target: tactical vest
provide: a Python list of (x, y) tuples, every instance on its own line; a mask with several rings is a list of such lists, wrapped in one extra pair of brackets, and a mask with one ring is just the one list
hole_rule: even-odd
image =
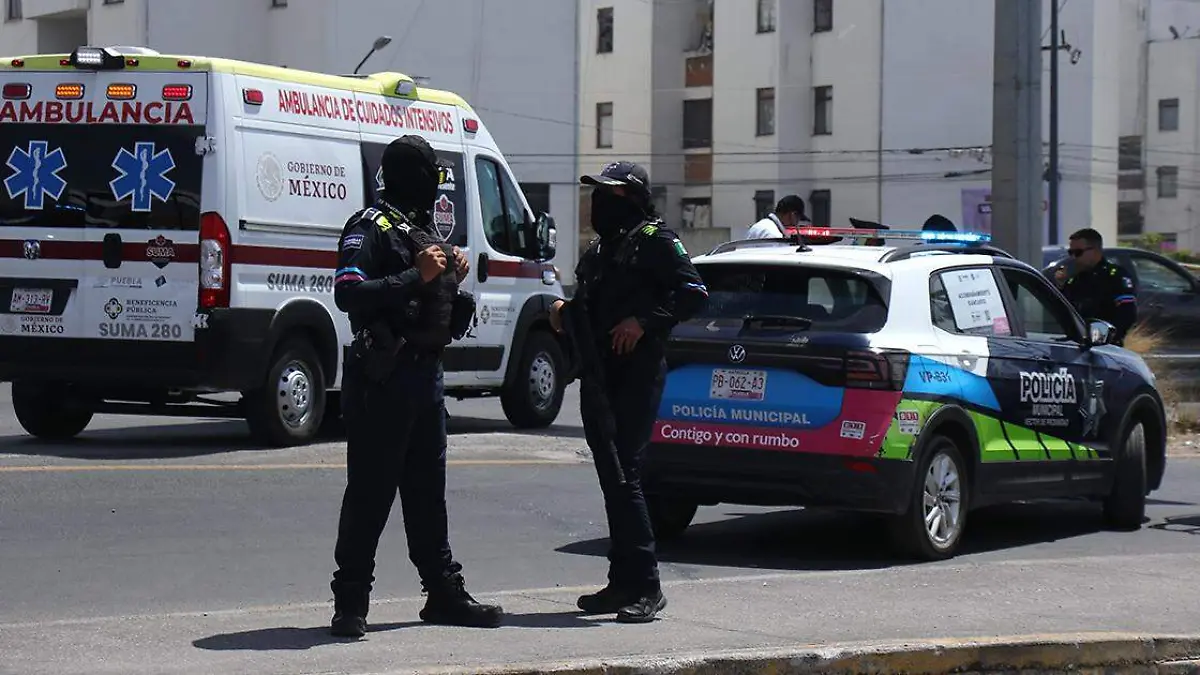
[[(391, 212), (392, 217), (400, 216), (401, 220), (393, 224), (402, 241), (407, 243), (414, 265), (419, 252), (431, 246), (439, 246), (447, 257), (446, 269), (437, 278), (419, 287), (416, 296), (409, 303), (406, 326), (402, 333), (408, 343), (419, 349), (440, 349), (452, 343), (450, 327), (452, 310), (458, 287), (452, 247), (440, 238), (422, 228), (410, 224), (408, 220), (396, 212)], [(378, 218), (383, 216), (382, 211), (372, 217), (378, 225)]]

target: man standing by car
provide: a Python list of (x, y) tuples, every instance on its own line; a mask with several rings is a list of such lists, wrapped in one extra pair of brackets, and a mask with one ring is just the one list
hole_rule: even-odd
[(502, 608), (478, 603), (466, 592), (460, 564), (454, 560), (448, 540), (446, 498), (446, 435), (441, 354), (444, 347), (467, 331), (474, 309), (471, 299), (457, 289), (469, 271), (466, 255), (444, 243), (432, 221), (431, 212), (447, 167), (423, 138), (410, 134), (388, 144), (381, 161), (384, 188), (373, 206), (351, 216), (340, 239), (334, 295), (338, 308), (348, 313), (354, 339), (345, 358), (342, 399), (347, 438), (347, 484), (341, 508), (335, 552), (333, 636), (358, 638), (364, 635), (378, 543), (396, 495), (400, 494), (410, 559), (416, 567), (429, 598), (419, 617), (428, 623), (488, 627), (499, 625)]
[(1061, 290), (1085, 320), (1101, 319), (1113, 325), (1115, 329), (1111, 344), (1122, 345), (1126, 335), (1137, 319), (1136, 289), (1132, 277), (1120, 266), (1104, 257), (1102, 235), (1094, 229), (1084, 228), (1070, 235), (1068, 252), (1074, 259), (1076, 274), (1065, 282)]
[(591, 198), (591, 223), (598, 236), (581, 258), (576, 268), (577, 292), (570, 302), (555, 301), (550, 318), (555, 331), (563, 331), (564, 322), (572, 327), (571, 340), (588, 343), (575, 350), (588, 361), (581, 376), (581, 410), (587, 442), (592, 451), (603, 495), (610, 534), (608, 585), (602, 591), (578, 598), (578, 607), (591, 614), (616, 613), (618, 621), (632, 623), (651, 622), (665, 606), (655, 554), (655, 540), (640, 477), (642, 459), (651, 436), (666, 377), (665, 343), (671, 328), (695, 314), (707, 300), (707, 290), (682, 243), (654, 214), (647, 171), (627, 161), (607, 165), (600, 174), (583, 176), (580, 183), (594, 186)]
[(805, 204), (799, 196), (794, 194), (783, 197), (777, 204), (773, 213), (769, 213), (763, 218), (749, 227), (745, 236), (747, 239), (784, 238), (788, 230), (810, 222), (805, 213)]

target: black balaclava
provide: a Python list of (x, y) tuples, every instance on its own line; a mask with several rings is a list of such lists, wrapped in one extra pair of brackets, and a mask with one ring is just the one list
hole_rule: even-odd
[(643, 221), (646, 216), (646, 212), (639, 202), (628, 196), (621, 196), (610, 190), (604, 189), (594, 189), (591, 196), (591, 226), (602, 239), (606, 239), (623, 234)]
[(413, 136), (406, 136), (388, 145), (381, 160), (384, 187), (383, 196), (387, 202), (406, 214), (415, 213), (419, 216), (431, 210), (438, 195), (439, 170), (435, 163), (436, 155), (423, 139), (413, 140)]

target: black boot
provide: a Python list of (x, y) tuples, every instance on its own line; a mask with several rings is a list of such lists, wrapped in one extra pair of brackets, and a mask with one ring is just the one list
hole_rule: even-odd
[(365, 635), (367, 627), (366, 619), (369, 606), (369, 592), (357, 587), (339, 588), (335, 591), (335, 612), (331, 622), (330, 632), (334, 637), (360, 638)]
[(618, 622), (627, 623), (647, 623), (653, 621), (659, 612), (666, 608), (667, 602), (660, 586), (656, 584), (641, 594), (628, 604), (618, 609), (616, 618)]
[(587, 614), (611, 614), (632, 603), (638, 599), (638, 592), (611, 583), (596, 593), (580, 596), (577, 601), (577, 606)]
[(445, 625), (486, 628), (499, 627), (504, 612), (500, 606), (479, 603), (465, 590), (465, 581), (461, 574), (455, 574), (431, 584), (425, 584), (428, 595), (426, 604), (419, 614), (420, 618), (427, 623)]

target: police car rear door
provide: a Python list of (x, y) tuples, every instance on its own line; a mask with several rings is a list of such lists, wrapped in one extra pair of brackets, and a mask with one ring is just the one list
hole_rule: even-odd
[(85, 95), (105, 126), (101, 134), (88, 129), (88, 156), (89, 225), (85, 233), (92, 254), (85, 259), (80, 291), (84, 337), (112, 340), (191, 342), (194, 338), (193, 320), (197, 310), (204, 157), (207, 152), (208, 74), (177, 67), (174, 72), (101, 71)]

